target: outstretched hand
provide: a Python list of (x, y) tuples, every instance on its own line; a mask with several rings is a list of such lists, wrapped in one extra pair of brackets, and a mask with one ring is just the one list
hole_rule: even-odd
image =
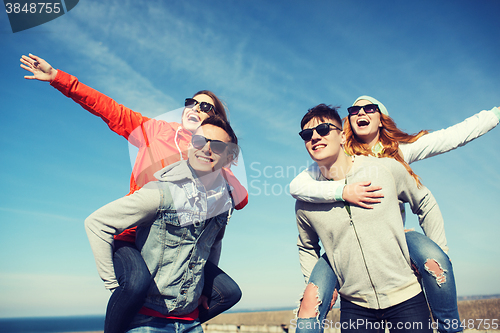
[(380, 186), (370, 186), (371, 182), (368, 181), (364, 182), (360, 182), (346, 185), (344, 188), (342, 197), (344, 201), (348, 202), (348, 203), (357, 205), (364, 208), (371, 209), (373, 208), (373, 204), (381, 202), (380, 198), (384, 197), (382, 193), (378, 192), (382, 189)]
[(20, 66), (24, 69), (32, 73), (32, 76), (24, 76), (25, 79), (37, 79), (37, 80), (50, 82), (54, 80), (57, 74), (57, 70), (53, 69), (51, 65), (49, 64), (43, 59), (39, 57), (32, 54), (28, 56), (23, 55), (20, 60), (22, 63)]

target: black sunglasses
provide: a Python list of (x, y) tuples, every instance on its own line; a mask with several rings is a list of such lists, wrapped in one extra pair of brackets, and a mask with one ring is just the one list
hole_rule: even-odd
[(204, 148), (207, 143), (210, 142), (210, 149), (216, 154), (222, 154), (228, 146), (228, 143), (218, 140), (208, 139), (203, 136), (199, 135), (193, 135), (192, 138), (191, 142), (194, 148), (196, 149), (200, 149)]
[(211, 104), (207, 102), (202, 102), (200, 103), (196, 100), (192, 98), (186, 98), (185, 101), (185, 107), (189, 108), (193, 108), (194, 107), (198, 104), (200, 105), (200, 111), (207, 113), (208, 113), (213, 110), (215, 113), (215, 107)]
[(330, 126), (332, 126), (336, 129), (340, 131), (342, 131), (342, 129), (331, 123), (323, 123), (313, 128), (305, 129), (300, 132), (299, 133), (299, 134), (304, 141), (308, 141), (312, 139), (314, 129), (320, 136), (324, 136), (328, 135), (331, 130)]
[(353, 115), (357, 115), (361, 109), (363, 109), (365, 113), (369, 114), (370, 113), (376, 113), (374, 112), (380, 111), (378, 105), (376, 104), (367, 104), (369, 105), (359, 106), (352, 106), (347, 109), (350, 116)]

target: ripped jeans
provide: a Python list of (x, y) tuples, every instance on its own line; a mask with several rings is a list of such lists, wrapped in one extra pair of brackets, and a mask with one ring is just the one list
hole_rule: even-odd
[(445, 332), (461, 332), (462, 329), (456, 325), (460, 320), (457, 304), (457, 298), (456, 287), (452, 264), (448, 257), (437, 244), (424, 235), (415, 231), (406, 232), (406, 239), (412, 263), (416, 267), (421, 278), (420, 281), (422, 285), (430, 308), (433, 316), (434, 320), (438, 322), (438, 331), (442, 333)]
[[(418, 270), (426, 297), (434, 319), (438, 324), (438, 331), (442, 333), (455, 332), (461, 332), (460, 328), (453, 329), (453, 323), (460, 322), (457, 304), (457, 294), (452, 265), (447, 255), (442, 251), (440, 247), (427, 237), (415, 231), (408, 231), (406, 237), (411, 260)], [(339, 283), (325, 253), (319, 259), (311, 273), (308, 284), (314, 284), (317, 288), (317, 306), (316, 317), (310, 318), (297, 318), (297, 326), (296, 333), (323, 333), (322, 323), (329, 311), (334, 290)]]
[[(308, 285), (312, 284), (317, 287), (316, 300), (318, 302), (315, 308), (316, 312), (316, 317), (308, 318), (297, 318), (295, 333), (321, 333), (324, 331), (323, 322), (330, 309), (330, 306), (335, 288), (339, 289), (337, 278), (325, 253), (323, 254), (316, 263), (312, 272), (309, 278)], [(302, 304), (308, 296), (305, 293), (301, 302)], [(300, 312), (297, 313), (297, 317), (300, 313)]]

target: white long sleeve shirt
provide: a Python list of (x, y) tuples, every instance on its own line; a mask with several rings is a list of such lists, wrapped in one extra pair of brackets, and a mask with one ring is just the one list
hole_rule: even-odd
[[(485, 134), (498, 125), (500, 118), (500, 110), (496, 107), (488, 111), (482, 111), (466, 119), (462, 122), (445, 129), (440, 130), (427, 134), (423, 136), (413, 143), (403, 144), (399, 146), (405, 160), (408, 164), (447, 152), (462, 146)], [(345, 183), (341, 181), (335, 181), (325, 182), (317, 181), (320, 177), (321, 173), (317, 164), (313, 163), (309, 167), (294, 178), (290, 185), (290, 192), (293, 197), (301, 201), (313, 203), (329, 203), (343, 200), (342, 196)], [(439, 244), (441, 243), (431, 235), (423, 228), (424, 232), (430, 239)], [(401, 207), (404, 223), (404, 203)], [(444, 252), (448, 253), (448, 248), (441, 246)]]
[[(466, 119), (462, 122), (448, 128), (436, 131), (423, 136), (413, 143), (405, 144), (401, 144), (400, 148), (404, 158), (408, 164), (447, 152), (462, 146), (485, 134), (498, 125), (500, 118), (500, 110), (496, 107), (488, 111), (482, 111)], [(294, 178), (290, 184), (290, 193), (296, 199), (307, 202), (322, 203), (338, 201), (343, 201), (342, 196), (343, 189), (345, 185), (341, 182), (320, 182), (316, 181), (320, 172), (316, 163), (312, 163), (309, 167)]]

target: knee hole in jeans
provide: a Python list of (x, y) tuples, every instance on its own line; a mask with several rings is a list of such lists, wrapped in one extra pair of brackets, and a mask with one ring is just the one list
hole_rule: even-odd
[(319, 306), (321, 305), (321, 301), (319, 295), (319, 288), (315, 285), (313, 283), (309, 283), (306, 288), (300, 303), (298, 314), (298, 318), (311, 318), (319, 316)]
[(434, 277), (436, 278), (436, 282), (440, 288), (442, 284), (446, 282), (446, 278), (445, 274), (446, 270), (442, 268), (442, 266), (434, 259), (427, 259), (424, 265), (426, 271)]

